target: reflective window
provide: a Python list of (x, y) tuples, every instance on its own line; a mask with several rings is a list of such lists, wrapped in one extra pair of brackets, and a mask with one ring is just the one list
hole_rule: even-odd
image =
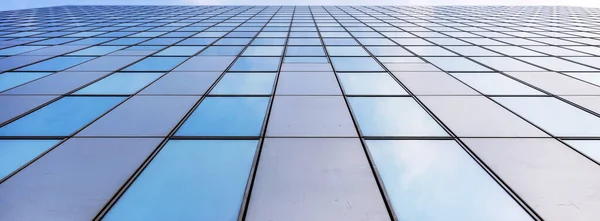
[(485, 65), (495, 69), (499, 71), (545, 71), (542, 69), (537, 67), (523, 62), (510, 57), (473, 57), (472, 59), (477, 61)]
[(473, 88), (486, 95), (543, 95), (543, 93), (505, 76), (497, 73), (453, 73), (452, 75)]
[(325, 36), (322, 37), (324, 37), (323, 40), (326, 46), (327, 45), (329, 46), (334, 45), (360, 45), (354, 39), (350, 38), (325, 38)]
[(256, 150), (258, 141), (252, 140), (171, 140), (165, 146), (144, 170), (140, 175), (103, 219), (108, 221), (113, 220), (233, 220), (237, 219), (244, 195), (246, 185)]
[(108, 54), (121, 49), (125, 48), (125, 46), (96, 46), (88, 48), (69, 54), (69, 55), (88, 56), (100, 56)]
[(407, 49), (420, 56), (455, 56), (457, 55), (441, 47), (437, 46), (406, 46)]
[(321, 40), (318, 38), (290, 38), (288, 42), (288, 45), (322, 45)]
[(369, 56), (369, 55), (362, 47), (358, 46), (327, 46), (327, 49), (329, 56)]
[(600, 141), (596, 140), (562, 140), (566, 143), (577, 150), (589, 157), (597, 162), (600, 162)]
[(19, 54), (30, 51), (36, 50), (42, 48), (46, 47), (44, 46), (14, 46), (16, 47), (12, 47), (0, 50), (0, 56), (9, 56)]
[(549, 97), (495, 97), (493, 99), (541, 128), (556, 136), (572, 137), (591, 136), (600, 136), (600, 118), (568, 104), (555, 98)]
[(46, 76), (53, 73), (49, 72), (5, 72), (7, 73), (0, 74), (0, 92), (20, 85), (37, 79)]
[(248, 46), (242, 55), (243, 56), (281, 56), (283, 52), (283, 46)]
[(133, 94), (154, 81), (165, 73), (150, 73), (128, 72), (120, 72), (111, 75), (84, 88), (77, 91), (73, 94), (98, 94), (111, 95), (126, 94)]
[(0, 128), (0, 136), (67, 136), (84, 126), (125, 99), (122, 97), (88, 97), (79, 96), (75, 97), (65, 97), (55, 102)]
[(399, 46), (368, 46), (367, 48), (373, 55), (378, 56), (412, 56), (412, 54), (401, 47)]
[(489, 69), (476, 63), (465, 58), (459, 57), (426, 57), (425, 59), (443, 70), (448, 71), (454, 71), (458, 72), (463, 71), (490, 71)]
[(331, 57), (331, 60), (336, 71), (385, 71), (373, 58), (369, 57)]
[(388, 73), (339, 73), (338, 76), (340, 80), (346, 95), (409, 95)]
[(230, 71), (264, 71), (262, 72), (278, 71), (281, 58), (279, 57), (239, 57), (236, 61), (231, 68)]
[(359, 126), (364, 136), (448, 136), (446, 132), (435, 122), (433, 118), (428, 114), (410, 97), (349, 97), (349, 102)]
[(385, 186), (393, 208), (399, 220), (424, 221), (453, 220), (493, 220), (497, 221), (512, 220), (519, 221), (532, 219), (455, 141), (449, 140), (367, 140), (366, 143)]
[(25, 164), (55, 145), (60, 141), (58, 140), (0, 140), (0, 180), (2, 179)]
[(148, 57), (124, 69), (126, 71), (168, 71), (172, 69), (187, 59), (186, 57)]
[(284, 45), (286, 40), (286, 38), (257, 38), (252, 41), (251, 45)]
[(243, 50), (244, 46), (210, 46), (204, 50), (198, 55), (203, 56), (233, 56), (237, 55)]
[(207, 97), (202, 101), (198, 107), (185, 122), (177, 132), (175, 136), (258, 136), (260, 132), (269, 102), (269, 97)]
[(31, 65), (18, 69), (21, 71), (60, 71), (68, 68), (95, 58), (96, 57), (81, 57), (57, 57)]
[(210, 94), (230, 94), (243, 95), (268, 95), (272, 93), (274, 83), (276, 74), (274, 73), (226, 73), (223, 77), (213, 89), (211, 90)]
[(325, 53), (322, 46), (288, 46), (286, 49), (286, 56), (325, 56)]
[(204, 48), (203, 46), (172, 46), (168, 48), (156, 54), (156, 55), (165, 56), (192, 56), (194, 55)]

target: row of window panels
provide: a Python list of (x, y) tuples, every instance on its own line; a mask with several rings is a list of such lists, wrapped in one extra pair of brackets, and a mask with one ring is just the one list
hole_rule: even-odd
[[(91, 57), (93, 56), (60, 56), (49, 59), (51, 55), (39, 55), (35, 56), (14, 56), (0, 60), (0, 71), (5, 71), (17, 68), (16, 71), (49, 72), (66, 70), (71, 71), (114, 71), (118, 70), (129, 71), (149, 72), (156, 71), (163, 72), (172, 70), (200, 72), (213, 71), (224, 71), (233, 62), (229, 71), (238, 72), (274, 72), (279, 71), (282, 57), (272, 57), (244, 56), (237, 59), (233, 56), (212, 56), (170, 57), (152, 56), (141, 59), (142, 55)], [(542, 72), (547, 71), (570, 72), (597, 72), (600, 68), (600, 57), (445, 57), (377, 57), (377, 60), (372, 57), (362, 57), (330, 57), (333, 69), (339, 72), (382, 72), (386, 70), (378, 63), (380, 62), (389, 70), (393, 72), (422, 72), (443, 70), (449, 72), (491, 72), (495, 71), (512, 72)], [(316, 57), (286, 57), (287, 62), (283, 63), (282, 71), (330, 71), (331, 67), (325, 57), (320, 58)], [(424, 59), (432, 64), (425, 63), (420, 58)], [(316, 65), (311, 68), (310, 64)]]
[(444, 27), (445, 31), (432, 31), (425, 28), (403, 28), (381, 27), (374, 30), (368, 27), (319, 27), (318, 32), (316, 27), (305, 27), (315, 25), (312, 23), (302, 23), (306, 25), (298, 26), (299, 25), (289, 27), (289, 24), (282, 23), (277, 26), (261, 26), (240, 28), (230, 27), (214, 27), (206, 29), (206, 27), (186, 28), (181, 28), (185, 30), (171, 30), (178, 28), (170, 27), (159, 27), (148, 30), (144, 30), (149, 28), (138, 27), (119, 30), (112, 30), (118, 28), (113, 26), (108, 28), (88, 27), (80, 27), (57, 31), (47, 31), (25, 30), (15, 32), (11, 31), (0, 31), (0, 38), (10, 38), (33, 37), (37, 38), (52, 37), (129, 37), (218, 37), (226, 36), (231, 37), (284, 37), (288, 35), (288, 31), (291, 37), (351, 37), (351, 35), (355, 37), (385, 37), (458, 37), (462, 38), (481, 37), (510, 37), (541, 38), (556, 37), (565, 38), (598, 37), (599, 31), (595, 30), (590, 32), (567, 30), (564, 32), (540, 31), (536, 32), (512, 31), (492, 31), (483, 29), (471, 31), (462, 31), (449, 27)]
[[(267, 138), (263, 143), (245, 218), (251, 220), (305, 219), (312, 220), (391, 220), (361, 144), (357, 138)], [(170, 140), (109, 210), (102, 220), (237, 220), (249, 180), (258, 144), (258, 140)], [(469, 155), (459, 144), (452, 140), (366, 140), (365, 144), (377, 169), (395, 215), (401, 220), (533, 220)], [(62, 143), (2, 183), (0, 207), (0, 219), (5, 220), (32, 220), (45, 219), (68, 220), (91, 220), (160, 143), (159, 138), (72, 138)], [(598, 165), (557, 140), (540, 138), (472, 138), (461, 140), (545, 220), (586, 220), (599, 215), (597, 208), (600, 202), (586, 191), (600, 184)], [(0, 177), (6, 176), (59, 143), (59, 140), (0, 140)], [(596, 140), (566, 140), (567, 144), (596, 161), (600, 160), (600, 142)], [(561, 206), (565, 202), (575, 205), (578, 209)]]
[[(369, 52), (376, 56), (413, 56), (413, 54), (420, 56), (528, 56), (536, 57), (545, 56), (591, 56), (600, 54), (600, 47), (588, 46), (574, 46), (570, 47), (544, 46), (450, 46), (443, 47), (437, 46), (368, 46), (364, 48), (358, 45), (354, 46), (321, 46), (321, 40), (317, 38), (303, 41), (299, 44), (290, 44), (294, 40), (292, 37), (285, 48), (285, 56), (309, 56), (324, 57), (326, 49), (328, 56), (369, 56)], [(152, 55), (159, 56), (234, 56), (240, 54), (244, 56), (282, 56), (284, 52), (284, 38), (281, 45), (256, 45), (252, 44), (246, 47), (249, 40), (238, 46), (231, 45), (223, 46), (219, 45), (203, 46), (94, 46), (63, 55), (74, 56), (97, 56), (122, 54), (126, 51), (144, 50), (153, 51), (160, 51)], [(53, 52), (60, 52), (60, 46), (49, 47), (45, 46), (21, 45), (0, 50), (0, 56), (29, 55), (53, 55)]]
[[(76, 132), (75, 136), (167, 136), (201, 97), (197, 96), (134, 96), (105, 115), (102, 115), (124, 101), (126, 97), (73, 96), (65, 97), (0, 127), (0, 136), (70, 136)], [(480, 96), (418, 96), (426, 107), (458, 137), (549, 137), (540, 128), (556, 137), (600, 137), (600, 117), (552, 97), (495, 97), (491, 99)], [(350, 112), (342, 96), (275, 96), (266, 131), (266, 137), (358, 137)], [(370, 137), (449, 137), (448, 133), (411, 97), (349, 97), (348, 101), (362, 135)], [(234, 136), (260, 137), (270, 100), (270, 97), (206, 97), (177, 130), (175, 136), (227, 137)], [(0, 96), (2, 102), (11, 102), (2, 114), (3, 121), (16, 117), (56, 97), (50, 96)], [(573, 97), (574, 103), (588, 104), (597, 110), (598, 96), (586, 98)]]
[[(566, 54), (570, 57), (573, 52), (569, 53), (564, 52), (565, 48), (575, 50), (584, 48), (583, 52), (593, 51), (595, 47), (586, 45), (599, 45), (600, 41), (595, 38), (502, 38), (453, 38), (445, 37), (433, 38), (429, 37), (423, 38), (404, 37), (378, 38), (357, 38), (358, 42), (352, 38), (340, 38), (325, 37), (322, 38), (325, 45), (330, 46), (340, 45), (353, 46), (361, 44), (368, 46), (432, 46), (435, 44), (445, 46), (469, 46), (476, 45), (493, 47), (492, 50), (498, 49), (497, 52), (509, 54), (517, 56), (527, 56), (536, 52), (521, 48), (521, 52), (516, 46), (529, 46), (536, 51), (549, 54), (554, 53)], [(166, 38), (162, 37), (152, 38), (131, 38), (127, 37), (123, 38), (64, 38), (60, 37), (47, 39), (48, 38), (22, 38), (4, 41), (0, 42), (0, 47), (7, 48), (16, 45), (28, 46), (22, 48), (3, 51), (6, 56), (38, 49), (32, 46), (47, 46), (64, 44), (67, 45), (86, 45), (90, 46), (100, 44), (104, 46), (152, 46), (159, 49), (172, 45), (179, 46), (203, 46), (212, 44), (225, 46), (246, 45), (285, 45), (287, 35), (280, 37), (259, 37), (254, 39), (241, 37), (214, 37), (192, 38)], [(290, 45), (323, 45), (317, 36), (304, 38), (290, 37), (287, 43)], [(562, 50), (550, 46), (562, 46)]]

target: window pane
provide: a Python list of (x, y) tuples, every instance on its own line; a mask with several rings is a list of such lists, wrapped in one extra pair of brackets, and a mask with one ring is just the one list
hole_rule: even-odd
[(50, 72), (5, 72), (7, 73), (0, 74), (0, 92), (14, 87), (23, 84), (51, 74), (53, 74)]
[(572, 147), (581, 152), (587, 156), (591, 158), (597, 162), (600, 162), (600, 141), (596, 140), (562, 140)]
[(489, 69), (474, 62), (464, 58), (460, 57), (426, 57), (425, 59), (443, 70), (448, 71), (490, 71)]
[(110, 53), (124, 48), (126, 46), (95, 46), (86, 49), (71, 53), (71, 54), (68, 55), (90, 56), (98, 56), (105, 55)]
[(364, 136), (448, 136), (446, 132), (411, 98), (407, 97), (349, 97), (349, 102), (357, 121)]
[(82, 89), (81, 89), (73, 94), (133, 94), (149, 84), (165, 73), (149, 73), (127, 72), (120, 72), (111, 75)]
[(1, 179), (8, 175), (48, 149), (57, 144), (60, 140), (0, 140), (0, 179)]
[(325, 53), (322, 46), (288, 46), (286, 49), (286, 56), (325, 56)]
[(207, 97), (202, 102), (176, 133), (177, 136), (258, 136), (260, 132), (269, 102), (269, 97)]
[(60, 71), (68, 68), (95, 58), (96, 57), (56, 57), (48, 60), (21, 68), (20, 71)]
[(233, 65), (229, 71), (261, 71), (266, 72), (273, 71), (278, 71), (281, 57), (240, 57)]
[(172, 46), (168, 48), (156, 54), (156, 55), (165, 56), (190, 56), (194, 55), (205, 47), (202, 46)]
[(489, 220), (500, 221), (509, 220), (519, 221), (532, 219), (455, 141), (447, 140), (367, 140), (366, 143), (385, 186), (395, 212), (400, 220), (423, 221), (456, 220)]
[(35, 50), (46, 47), (44, 46), (14, 46), (16, 47), (12, 47), (0, 50), (0, 56), (9, 56), (18, 54), (23, 53), (29, 51)]
[(455, 56), (457, 55), (441, 47), (437, 46), (406, 46), (407, 49), (420, 56)]
[(373, 58), (369, 57), (331, 57), (331, 60), (336, 71), (385, 71)]
[(555, 98), (547, 97), (495, 97), (494, 99), (509, 109), (515, 112), (536, 125), (556, 136), (577, 137), (593, 136), (595, 137), (600, 136), (600, 118), (568, 104)]
[(67, 136), (71, 134), (110, 109), (125, 99), (124, 97), (81, 97), (65, 97), (55, 102), (0, 128), (0, 136)]
[(257, 95), (268, 95), (272, 93), (274, 83), (276, 74), (274, 73), (227, 73), (218, 83), (211, 91), (210, 94), (216, 94)]
[(235, 220), (238, 216), (250, 170), (258, 142), (254, 140), (171, 140), (163, 148), (103, 219), (108, 221), (113, 220)]
[(544, 94), (534, 89), (500, 74), (496, 73), (453, 73), (452, 75), (482, 93), (486, 95), (542, 95)]
[(369, 55), (362, 47), (358, 46), (327, 46), (327, 49), (329, 56), (369, 56)]
[(237, 55), (241, 52), (244, 47), (242, 46), (210, 46), (200, 53), (199, 55), (204, 56), (233, 56)]
[(283, 52), (283, 46), (248, 46), (242, 55), (243, 56), (281, 56)]
[(187, 59), (186, 57), (149, 57), (130, 66), (125, 69), (127, 71), (168, 71), (172, 69)]
[(340, 73), (338, 75), (344, 89), (345, 95), (409, 95), (388, 73)]

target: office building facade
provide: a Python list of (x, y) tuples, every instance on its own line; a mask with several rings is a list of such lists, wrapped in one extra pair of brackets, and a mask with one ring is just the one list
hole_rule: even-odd
[(293, 221), (383, 221), (387, 220), (416, 221), (459, 220), (463, 221), (600, 220), (600, 9), (573, 7), (439, 6), (61, 6), (0, 12), (0, 220), (120, 220)]

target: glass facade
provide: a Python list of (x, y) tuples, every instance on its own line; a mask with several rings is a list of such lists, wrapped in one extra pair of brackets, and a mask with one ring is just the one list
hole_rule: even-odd
[(600, 220), (600, 23), (600, 9), (574, 7), (426, 6), (64, 6), (0, 12), (0, 220), (161, 220), (254, 221), (277, 220), (344, 221), (539, 220)]

